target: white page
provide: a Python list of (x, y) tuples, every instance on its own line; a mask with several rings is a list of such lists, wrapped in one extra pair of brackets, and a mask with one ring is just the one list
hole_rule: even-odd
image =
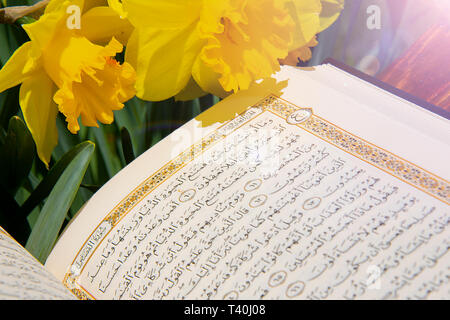
[[(214, 122), (206, 128), (194, 119), (145, 153), (105, 185), (87, 204), (59, 241), (45, 265), (71, 289), (87, 298), (103, 299), (124, 298), (248, 298), (392, 298), (449, 297), (448, 276), (449, 259), (444, 250), (448, 247), (448, 229), (440, 230), (448, 221), (448, 187), (450, 148), (446, 139), (449, 135), (448, 121), (423, 110), (330, 66), (320, 66), (314, 72), (285, 67), (276, 77), (281, 81), (289, 78), (289, 85), (284, 89), (280, 99), (275, 96), (258, 105), (258, 101), (270, 95), (271, 91), (251, 91), (232, 96), (213, 108), (212, 112), (238, 104), (248, 111), (230, 122)], [(349, 213), (326, 218), (306, 235), (295, 228), (305, 228), (318, 211), (324, 216), (335, 200), (329, 191), (344, 174), (347, 178), (356, 172), (357, 179), (338, 192), (347, 193), (373, 181), (373, 194), (353, 200), (346, 209), (353, 213), (381, 193), (391, 191), (393, 196), (368, 217), (351, 217), (352, 221), (317, 249), (310, 248), (318, 236), (349, 219)], [(315, 166), (303, 175), (305, 180), (290, 179), (302, 162), (285, 160), (294, 151), (293, 146), (304, 148), (303, 156), (328, 154), (321, 164), (331, 172), (341, 171), (320, 186), (320, 168)], [(248, 215), (237, 223), (228, 222), (227, 234), (215, 234), (233, 209), (199, 208), (204, 200), (235, 201)], [(439, 191), (410, 177), (405, 179), (389, 171), (379, 158), (390, 157), (410, 170), (415, 170), (427, 179), (435, 179), (444, 190)], [(384, 155), (371, 160), (365, 155), (359, 155), (323, 134), (327, 130), (333, 130)], [(347, 252), (336, 257), (336, 245), (357, 237), (358, 231), (366, 229), (371, 220), (381, 223)], [(389, 237), (405, 225), (410, 227), (395, 238), (397, 251), (377, 249), (373, 256), (363, 256), (369, 247)], [(256, 217), (286, 200), (286, 193), (296, 199), (280, 208), (275, 222), (272, 216), (257, 228), (252, 229)], [(244, 234), (238, 245), (226, 250), (227, 256), (217, 260), (214, 268), (207, 261), (233, 237), (239, 237), (239, 231)], [(283, 182), (309, 183), (319, 181), (311, 193), (282, 188)], [(312, 113), (305, 123), (293, 124), (289, 116), (300, 108), (312, 108)], [(233, 264), (233, 255), (242, 254), (252, 252), (250, 260), (224, 275), (225, 269)], [(274, 263), (260, 268), (265, 255), (294, 240), (284, 253), (273, 257)], [(410, 254), (402, 254), (402, 265), (391, 268), (384, 267), (394, 254), (416, 245)], [(241, 159), (238, 166), (231, 162), (234, 156), (245, 154), (245, 145), (258, 145), (259, 141), (264, 142), (256, 152)], [(181, 153), (202, 138), (207, 139), (203, 148), (195, 149), (195, 160)], [(347, 260), (359, 258), (361, 262), (351, 277), (342, 277), (348, 270)], [(418, 264), (428, 252), (440, 267), (431, 269)], [(154, 190), (150, 177), (157, 172), (165, 177)], [(396, 283), (395, 279), (408, 273), (415, 273), (414, 281)], [(165, 232), (171, 243), (186, 244), (178, 254), (163, 237)], [(299, 266), (299, 255), (311, 250), (308, 263)], [(223, 176), (214, 173), (215, 166), (229, 163)], [(190, 211), (199, 213), (183, 225), (177, 225)], [(231, 147), (224, 159), (213, 159), (226, 146)], [(420, 240), (414, 237), (431, 229), (437, 232)], [(422, 223), (407, 222), (398, 213), (408, 211), (409, 218)], [(203, 237), (186, 235), (202, 226)], [(166, 217), (159, 227), (149, 228), (162, 215)], [(286, 145), (287, 138), (300, 136), (301, 141)], [(287, 230), (274, 232), (279, 226), (271, 223), (285, 223)], [(174, 198), (185, 200), (184, 204), (169, 205)], [(264, 154), (271, 155), (261, 164), (254, 166)], [(148, 187), (140, 193), (130, 192), (141, 186)], [(261, 239), (266, 239), (265, 249), (257, 246)], [(176, 185), (163, 201), (159, 197)], [(404, 270), (409, 264), (421, 272)], [(200, 180), (187, 182), (182, 179), (190, 176)], [(276, 153), (270, 153), (284, 143), (284, 149)], [(303, 245), (294, 239), (302, 233)], [(324, 265), (325, 269), (315, 277), (319, 267)], [(239, 195), (244, 187), (244, 195), (234, 199), (233, 194)], [(157, 255), (156, 242), (163, 252)], [(253, 129), (255, 134), (242, 140)], [(307, 109), (296, 115), (308, 115)], [(195, 253), (200, 246), (204, 253)], [(328, 258), (334, 253), (333, 264)], [(398, 209), (403, 200), (404, 210)], [(168, 164), (173, 158), (176, 166)]]
[(47, 300), (76, 299), (67, 288), (66, 288), (32, 256), (14, 240), (0, 226), (0, 300)]

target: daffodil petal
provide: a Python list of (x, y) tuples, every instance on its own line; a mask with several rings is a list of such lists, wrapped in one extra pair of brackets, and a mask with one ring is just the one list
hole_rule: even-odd
[(55, 0), (51, 0), (46, 6), (45, 10), (45, 14), (63, 9), (65, 10), (65, 8), (69, 5), (76, 5), (80, 7), (82, 9), (84, 9), (85, 5), (85, 1), (89, 6), (89, 4), (92, 6), (97, 5), (100, 1), (105, 2), (105, 0)]
[(199, 86), (203, 91), (211, 93), (219, 97), (223, 98), (229, 95), (231, 93), (225, 91), (219, 81), (221, 75), (215, 72), (209, 67), (207, 67), (199, 56), (196, 60), (193, 66), (192, 71), (192, 75), (194, 79)]
[(153, 27), (164, 29), (178, 29), (183, 28), (189, 25), (198, 18), (201, 7), (204, 0), (122, 0), (123, 8), (131, 22), (134, 26)]
[(32, 72), (37, 68), (37, 64), (30, 60), (31, 42), (26, 42), (14, 52), (7, 62), (0, 71), (0, 92), (6, 90), (19, 84), (29, 77)]
[(320, 32), (326, 29), (332, 25), (338, 18), (340, 14), (344, 7), (345, 0), (321, 0), (322, 4), (322, 10), (320, 16), (320, 25), (319, 32)]
[(289, 12), (295, 23), (295, 30), (293, 40), (290, 46), (289, 50), (293, 50), (304, 46), (319, 32), (320, 24), (320, 20), (319, 16), (322, 9), (321, 0), (283, 0), (286, 8)]
[[(280, 69), (278, 59), (286, 58), (295, 26), (290, 15), (273, 0), (223, 1), (216, 0), (204, 5), (205, 15), (215, 16), (215, 19), (202, 19), (198, 26), (202, 36), (208, 40), (207, 44), (203, 47), (200, 55), (205, 65), (221, 76), (219, 80), (225, 91), (232, 91), (247, 90), (253, 81), (266, 78)], [(209, 34), (206, 30), (213, 30), (204, 23), (210, 24), (215, 20), (215, 25), (222, 26)]]
[(299, 48), (295, 50), (290, 51), (288, 55), (285, 59), (280, 59), (280, 64), (285, 65), (297, 66), (297, 64), (301, 61), (305, 62), (311, 59), (312, 57), (312, 52), (310, 48), (311, 47), (315, 47), (318, 43), (316, 39), (316, 37), (314, 37), (307, 45)]
[(62, 16), (68, 16), (66, 12), (69, 5), (78, 5), (82, 10), (84, 2), (83, 0), (73, 0), (69, 1), (59, 0), (53, 0), (47, 6), (45, 12), (37, 21), (29, 24), (24, 24), (23, 27), (35, 47), (34, 50), (39, 51), (46, 50), (50, 42), (54, 39), (55, 35), (63, 30), (70, 31), (66, 26), (67, 19), (61, 19)]
[(127, 13), (124, 11), (123, 6), (120, 0), (107, 0), (109, 7), (117, 13), (121, 18), (125, 18), (127, 17)]
[(184, 89), (179, 93), (175, 96), (175, 100), (180, 101), (187, 101), (192, 100), (205, 95), (208, 93), (204, 91), (201, 88), (192, 77), (191, 77), (188, 83)]
[(107, 44), (113, 36), (125, 46), (133, 30), (133, 27), (127, 19), (122, 19), (112, 8), (104, 6), (100, 7), (94, 7), (83, 15), (81, 19), (81, 23), (82, 27), (81, 32), (86, 38), (95, 43), (103, 45)]
[(20, 88), (19, 101), (25, 121), (32, 135), (35, 142), (39, 158), (48, 166), (52, 152), (58, 141), (58, 134), (56, 124), (56, 119), (58, 111), (57, 106), (53, 101), (53, 95), (56, 89), (51, 79), (43, 72), (38, 72), (24, 81)]
[(131, 65), (135, 68), (137, 66), (138, 62), (139, 50), (140, 46), (139, 42), (140, 36), (140, 29), (134, 29), (131, 34), (128, 40), (127, 45), (125, 52), (125, 60)]
[(137, 72), (137, 79), (136, 84), (137, 96), (142, 99), (152, 101), (159, 101), (167, 99), (179, 93), (187, 84), (191, 76), (191, 72), (192, 66), (204, 42), (198, 37), (195, 22), (184, 29), (165, 30), (155, 29), (137, 33), (133, 35), (128, 45), (126, 52), (126, 60), (134, 67)]
[(103, 6), (107, 6), (108, 5), (108, 1), (106, 0), (86, 0), (84, 4), (83, 10), (83, 14), (84, 13), (95, 7)]
[(62, 88), (67, 81), (82, 82), (81, 78), (82, 70), (86, 69), (89, 72), (93, 73), (95, 69), (102, 69), (105, 63), (105, 57), (114, 57), (117, 53), (122, 51), (123, 47), (118, 41), (113, 38), (105, 47), (94, 44), (84, 37), (80, 36), (74, 36), (70, 37), (61, 37), (59, 41), (52, 42), (52, 49), (44, 52), (43, 56), (44, 66), (48, 74), (59, 88)]

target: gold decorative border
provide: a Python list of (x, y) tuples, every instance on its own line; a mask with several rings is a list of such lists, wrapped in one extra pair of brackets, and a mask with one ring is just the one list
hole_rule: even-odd
[[(306, 121), (297, 125), (312, 134), (348, 153), (409, 184), (443, 202), (450, 205), (450, 183), (447, 181), (410, 162), (395, 155), (365, 140), (354, 135), (316, 115), (314, 115)], [(288, 117), (293, 112), (299, 109), (298, 107), (278, 97), (270, 96), (260, 103), (270, 105), (270, 109), (276, 114), (284, 118)]]
[[(236, 117), (222, 125), (199, 142), (193, 145), (164, 166), (143, 182), (115, 207), (106, 217), (94, 230), (85, 242), (73, 260), (72, 265), (74, 264), (88, 240), (104, 222), (108, 222), (112, 228), (116, 226), (123, 217), (143, 199), (167, 179), (209, 148), (219, 141), (224, 139), (227, 135), (220, 133), (221, 130), (238, 117)], [(78, 276), (69, 271), (64, 277), (63, 283), (67, 288), (81, 300), (91, 300), (95, 299), (92, 295), (77, 282)], [(231, 131), (237, 130), (251, 120), (253, 120), (263, 112), (257, 114), (248, 120), (241, 123)], [(238, 116), (241, 116), (250, 110), (247, 109)], [(82, 268), (78, 274), (82, 272)]]
[[(316, 115), (312, 114), (311, 117), (297, 126), (321, 139), (393, 176), (410, 185), (445, 203), (450, 205), (450, 183), (443, 179), (367, 141), (352, 134)], [(230, 120), (203, 139), (189, 148), (164, 166), (153, 175), (144, 181), (113, 209), (101, 223), (108, 222), (113, 228), (138, 203), (163, 182), (207, 149), (227, 136), (220, 133), (220, 129), (234, 120)], [(301, 108), (274, 95), (270, 95), (252, 107), (267, 111), (285, 119), (294, 112)], [(65, 275), (63, 283), (70, 290), (80, 299), (86, 300), (95, 298), (77, 283), (77, 277), (69, 272)], [(236, 127), (233, 131), (244, 125), (248, 120)], [(74, 260), (80, 255), (81, 248)]]

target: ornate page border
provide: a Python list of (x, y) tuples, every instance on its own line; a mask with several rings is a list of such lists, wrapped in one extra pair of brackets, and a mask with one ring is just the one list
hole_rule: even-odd
[[(360, 159), (412, 186), (447, 204), (450, 204), (450, 182), (449, 182), (402, 158), (367, 141), (352, 134), (324, 119), (316, 115), (312, 115), (308, 120), (296, 125), (319, 138)], [(285, 119), (294, 112), (298, 110), (298, 107), (278, 97), (270, 96), (261, 103), (270, 106), (269, 110)]]
[[(393, 176), (444, 203), (450, 204), (450, 183), (443, 179), (365, 140), (354, 135), (320, 117), (313, 114), (312, 109), (299, 107), (274, 95), (270, 95), (240, 115), (241, 117), (252, 110), (257, 110), (250, 119), (247, 119), (231, 130), (231, 133), (266, 110), (282, 118), (321, 139)], [(228, 136), (222, 132), (226, 126), (239, 117), (239, 116), (224, 124), (199, 142), (193, 145), (164, 166), (153, 175), (145, 180), (112, 210), (94, 231), (77, 254), (72, 265), (76, 264), (77, 259), (81, 257), (85, 259), (82, 265), (86, 264), (99, 242), (98, 239), (103, 239), (119, 222), (134, 207), (157, 187), (167, 179), (207, 149)], [(71, 269), (64, 277), (63, 284), (81, 300), (96, 299), (77, 283), (78, 274), (82, 271), (83, 266), (75, 272)], [(288, 120), (293, 114), (303, 111), (300, 117), (296, 117), (298, 124)], [(93, 241), (94, 237), (98, 241)]]

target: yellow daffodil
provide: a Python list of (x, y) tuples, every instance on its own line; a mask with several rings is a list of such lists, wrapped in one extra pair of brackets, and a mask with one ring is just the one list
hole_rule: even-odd
[[(111, 6), (127, 17), (135, 28), (127, 46), (126, 58), (137, 70), (137, 94), (141, 99), (157, 101), (174, 96), (179, 99), (191, 99), (209, 92), (222, 97), (234, 91), (248, 88), (253, 81), (268, 77), (279, 69), (279, 61), (287, 56), (291, 50), (291, 56), (300, 54), (301, 58), (306, 58), (311, 54), (310, 47), (316, 44), (316, 35), (334, 21), (342, 8), (343, 0), (151, 0), (109, 0)], [(322, 15), (325, 7), (327, 13)]]
[(110, 8), (111, 8), (120, 15), (121, 18), (123, 19), (127, 17), (127, 15), (123, 8), (122, 4), (120, 0), (108, 0), (108, 4)]
[(322, 9), (321, 0), (310, 0), (306, 1), (302, 0), (279, 0), (289, 13), (295, 23), (294, 39), (289, 48), (291, 51), (304, 46), (309, 43), (314, 36), (318, 33), (320, 26), (320, 14)]
[(292, 40), (294, 22), (278, 0), (122, 0), (123, 9), (131, 23), (135, 28), (127, 45), (126, 58), (137, 70), (136, 88), (138, 97), (154, 101), (163, 100), (177, 95), (177, 98), (192, 98), (194, 91), (198, 96), (207, 91), (223, 97), (230, 92), (248, 88), (254, 80), (268, 77), (279, 69), (278, 59), (286, 57)]
[[(123, 11), (119, 10), (121, 8), (116, 6), (108, 7), (106, 1), (100, 6), (95, 6), (86, 11), (81, 18), (81, 34), (83, 35), (91, 41), (97, 44), (106, 45), (113, 36), (124, 45), (126, 45), (133, 30), (133, 27), (126, 18), (123, 17)], [(91, 0), (86, 3), (89, 3), (94, 0)]]
[(317, 36), (314, 36), (309, 43), (298, 48), (290, 51), (287, 57), (283, 59), (280, 59), (280, 64), (285, 65), (297, 66), (299, 62), (299, 60), (303, 62), (310, 60), (312, 56), (312, 52), (310, 48), (316, 46), (318, 43), (316, 37)]
[(345, 2), (345, 0), (321, 0), (322, 8), (322, 10), (320, 14), (320, 25), (319, 32), (320, 32), (326, 29), (332, 25), (338, 18), (341, 12), (344, 8)]
[(40, 159), (48, 166), (52, 151), (57, 142), (56, 118), (58, 110), (65, 115), (69, 131), (76, 134), (79, 129), (78, 117), (85, 126), (98, 126), (97, 121), (108, 124), (114, 120), (113, 111), (123, 108), (123, 103), (134, 96), (135, 71), (128, 63), (120, 64), (114, 59), (115, 55), (123, 50), (122, 44), (113, 37), (104, 47), (93, 43), (82, 33), (89, 30), (89, 22), (80, 29), (68, 28), (68, 6), (75, 5), (83, 10), (84, 0), (52, 0), (38, 21), (23, 26), (30, 39), (15, 52), (0, 71), (0, 92), (17, 85), (21, 83), (20, 92), (20, 105), (26, 122), (35, 141)]
[(306, 1), (292, 0), (281, 0), (295, 22), (296, 26), (296, 31), (294, 34), (294, 40), (290, 46), (289, 55), (285, 58), (280, 60), (280, 64), (297, 65), (299, 60), (304, 62), (311, 59), (312, 53), (310, 49), (318, 44), (316, 35), (327, 28), (336, 21), (344, 7), (344, 0), (310, 0)]

